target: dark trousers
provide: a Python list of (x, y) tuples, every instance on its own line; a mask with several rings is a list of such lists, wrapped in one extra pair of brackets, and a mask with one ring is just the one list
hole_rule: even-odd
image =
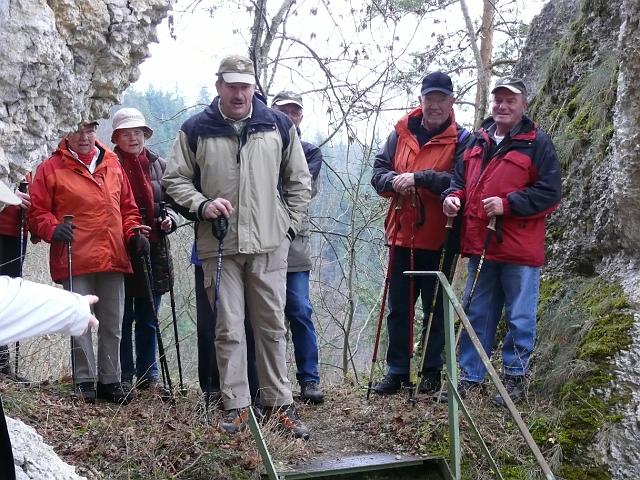
[(11, 444), (9, 436), (1, 398), (0, 399), (0, 479), (15, 480), (15, 470), (14, 461)]
[[(403, 272), (411, 269), (410, 260), (410, 248), (395, 247), (388, 297), (389, 311), (387, 318), (387, 327), (389, 342), (387, 354), (388, 373), (405, 375), (409, 373), (409, 332), (410, 292), (410, 277), (403, 275)], [(424, 365), (423, 372), (441, 370), (443, 363), (444, 333), (442, 290), (440, 287), (433, 317)], [(415, 276), (413, 305), (420, 296), (424, 313), (422, 336), (426, 333), (429, 311), (431, 307), (436, 278), (429, 276)], [(438, 271), (441, 251), (434, 251), (415, 249), (413, 270), (426, 271)], [(446, 273), (450, 272), (454, 257), (454, 253), (447, 253), (442, 270)], [(419, 361), (421, 352), (414, 352), (415, 358)]]
[[(7, 275), (13, 277), (19, 277), (21, 273), (20, 262), (20, 244), (19, 237), (0, 235), (0, 275)], [(9, 373), (10, 367), (10, 356), (8, 346), (4, 345), (0, 345), (0, 372)]]
[[(212, 306), (208, 300), (204, 284), (204, 274), (202, 266), (194, 265), (195, 279), (198, 357), (198, 374), (201, 390), (205, 392), (218, 391), (220, 387), (219, 371), (216, 360), (215, 337), (216, 320), (214, 316)], [(255, 402), (259, 389), (258, 381), (253, 333), (248, 317), (245, 320), (245, 328), (247, 343), (247, 362), (248, 378), (251, 397)]]

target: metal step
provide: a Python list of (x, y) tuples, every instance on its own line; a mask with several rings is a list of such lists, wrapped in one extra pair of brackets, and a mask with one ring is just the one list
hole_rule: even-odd
[[(287, 470), (277, 472), (280, 479), (292, 480), (301, 479), (319, 478), (337, 480), (446, 480), (451, 478), (444, 459), (439, 457), (427, 457), (401, 456), (376, 453), (347, 457), (315, 460)], [(264, 473), (263, 478), (269, 478)]]

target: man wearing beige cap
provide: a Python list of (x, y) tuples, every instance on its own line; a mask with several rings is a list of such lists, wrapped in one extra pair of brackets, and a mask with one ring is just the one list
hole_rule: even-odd
[[(464, 161), (457, 165), (443, 205), (445, 215), (452, 217), (462, 213), (463, 233), (461, 245), (462, 255), (469, 257), (466, 299), (476, 278), (477, 283), (467, 309), (467, 315), (488, 356), (492, 354), (498, 324), (505, 310), (506, 335), (502, 343), (502, 358), (505, 386), (513, 401), (524, 399), (526, 389), (525, 379), (536, 339), (536, 314), (541, 267), (544, 261), (545, 218), (557, 208), (561, 195), (561, 169), (551, 139), (525, 114), (527, 103), (525, 83), (520, 79), (507, 77), (498, 80), (492, 92), (492, 116), (485, 120), (475, 135), (474, 143), (465, 151)], [(486, 370), (466, 332), (461, 337), (459, 359), (461, 374), (459, 391), (463, 396), (472, 390), (481, 391)], [(505, 406), (504, 400), (499, 394), (494, 400), (496, 405)], [(495, 218), (495, 235), (489, 224)], [(479, 264), (482, 253), (485, 261)], [(481, 274), (476, 276), (481, 264)]]
[[(305, 214), (303, 226), (296, 236), (290, 247), (288, 257), (285, 315), (290, 327), (297, 369), (296, 376), (301, 388), (301, 398), (305, 401), (317, 404), (324, 402), (324, 395), (320, 385), (320, 378), (318, 368), (318, 349), (316, 333), (312, 318), (313, 312), (309, 292), (309, 282), (311, 263), (309, 219)], [(290, 91), (282, 91), (275, 96), (271, 105), (273, 109), (280, 111), (289, 117), (300, 134), (299, 126), (303, 118), (303, 106), (301, 94)], [(316, 195), (319, 175), (323, 160), (322, 153), (318, 147), (308, 142), (301, 141), (302, 146), (312, 179), (312, 198)]]
[[(217, 75), (216, 87), (218, 94), (209, 107), (186, 121), (178, 133), (163, 182), (168, 194), (184, 213), (200, 220), (197, 232), (197, 254), (202, 261), (207, 292), (217, 316), (215, 341), (222, 400), (226, 413), (220, 425), (226, 432), (235, 433), (245, 426), (251, 401), (247, 377), (246, 346), (244, 323), (246, 305), (254, 334), (261, 402), (269, 417), (274, 417), (279, 427), (299, 438), (309, 439), (309, 431), (300, 420), (294, 408), (290, 384), (287, 378), (284, 313), (286, 282), (287, 256), (291, 242), (299, 231), (310, 199), (311, 179), (296, 128), (285, 115), (270, 109), (255, 97), (255, 72), (251, 60), (238, 54), (222, 59)], [(228, 232), (221, 242), (213, 235), (211, 222), (221, 216), (228, 219)], [(216, 267), (216, 259), (221, 243), (223, 247), (221, 269)], [(219, 273), (219, 285), (214, 285)]]

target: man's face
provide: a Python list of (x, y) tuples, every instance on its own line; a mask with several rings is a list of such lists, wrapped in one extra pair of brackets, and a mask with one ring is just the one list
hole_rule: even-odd
[(285, 113), (296, 127), (300, 127), (299, 126), (303, 118), (303, 109), (297, 105), (291, 103), (289, 104), (279, 105), (275, 105), (271, 107), (282, 112)]
[(255, 89), (255, 85), (243, 83), (227, 83), (221, 79), (216, 82), (217, 92), (220, 98), (220, 107), (223, 113), (228, 117), (234, 120), (240, 120), (248, 115), (251, 107), (251, 102)]
[(95, 147), (97, 126), (93, 125), (85, 125), (79, 130), (67, 136), (67, 141), (69, 148), (77, 153), (83, 154), (87, 154), (93, 151)]
[(500, 88), (493, 93), (492, 110), (492, 115), (497, 125), (502, 132), (508, 131), (516, 125), (522, 118), (527, 106), (525, 98), (522, 94), (517, 94), (505, 88)]
[(420, 97), (420, 104), (423, 114), (423, 126), (429, 130), (433, 130), (440, 127), (446, 122), (450, 115), (455, 99), (454, 97), (441, 92), (430, 92), (425, 95)]
[(145, 139), (144, 130), (141, 128), (127, 128), (123, 129), (118, 129), (115, 136), (116, 144), (122, 151), (136, 155), (140, 154), (144, 148), (145, 144)]

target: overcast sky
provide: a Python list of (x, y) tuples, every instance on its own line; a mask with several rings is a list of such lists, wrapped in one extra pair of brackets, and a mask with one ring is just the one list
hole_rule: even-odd
[[(144, 91), (151, 85), (166, 91), (175, 92), (192, 100), (196, 98), (201, 88), (207, 86), (212, 96), (215, 92), (213, 85), (218, 64), (223, 56), (233, 53), (246, 53), (249, 36), (250, 16), (245, 6), (240, 6), (232, 2), (215, 2), (223, 5), (210, 13), (201, 8), (193, 13), (185, 11), (194, 0), (178, 0), (174, 7), (174, 31), (176, 39), (171, 38), (166, 19), (158, 28), (159, 43), (150, 45), (151, 57), (141, 65), (141, 77), (131, 88)], [(362, 9), (362, 2), (346, 0), (333, 0), (329, 7), (312, 16), (311, 11), (317, 4), (317, 0), (298, 0), (294, 6), (296, 15), (292, 16), (287, 26), (287, 32), (304, 40), (320, 52), (326, 51), (332, 44), (334, 49), (343, 39), (348, 42), (353, 38), (363, 43), (379, 40), (373, 37), (363, 40), (363, 32), (358, 33), (350, 16), (351, 9)], [(386, 24), (379, 22), (366, 33), (381, 36), (392, 34), (417, 44), (412, 50), (417, 50), (430, 32), (445, 28), (451, 29), (464, 28), (461, 12), (457, 4), (450, 7), (444, 14), (425, 19), (420, 28), (425, 30), (424, 35), (407, 23), (407, 28), (385, 32)], [(519, 15), (527, 23), (543, 6), (544, 0), (523, 0)], [(482, 0), (466, 0), (472, 16), (477, 19), (481, 14)], [(286, 76), (276, 80), (274, 91), (288, 87)], [(321, 122), (325, 107), (320, 106), (312, 115)], [(297, 89), (309, 91), (313, 83), (312, 71), (307, 85)], [(416, 98), (412, 95), (407, 97), (402, 107)], [(309, 110), (305, 103), (305, 118), (311, 117)], [(343, 26), (341, 30), (336, 30), (336, 22)], [(208, 0), (202, 0), (203, 7), (209, 4)], [(420, 80), (416, 78), (416, 95)], [(281, 3), (274, 0), (271, 5)], [(317, 101), (311, 107), (315, 108)]]

